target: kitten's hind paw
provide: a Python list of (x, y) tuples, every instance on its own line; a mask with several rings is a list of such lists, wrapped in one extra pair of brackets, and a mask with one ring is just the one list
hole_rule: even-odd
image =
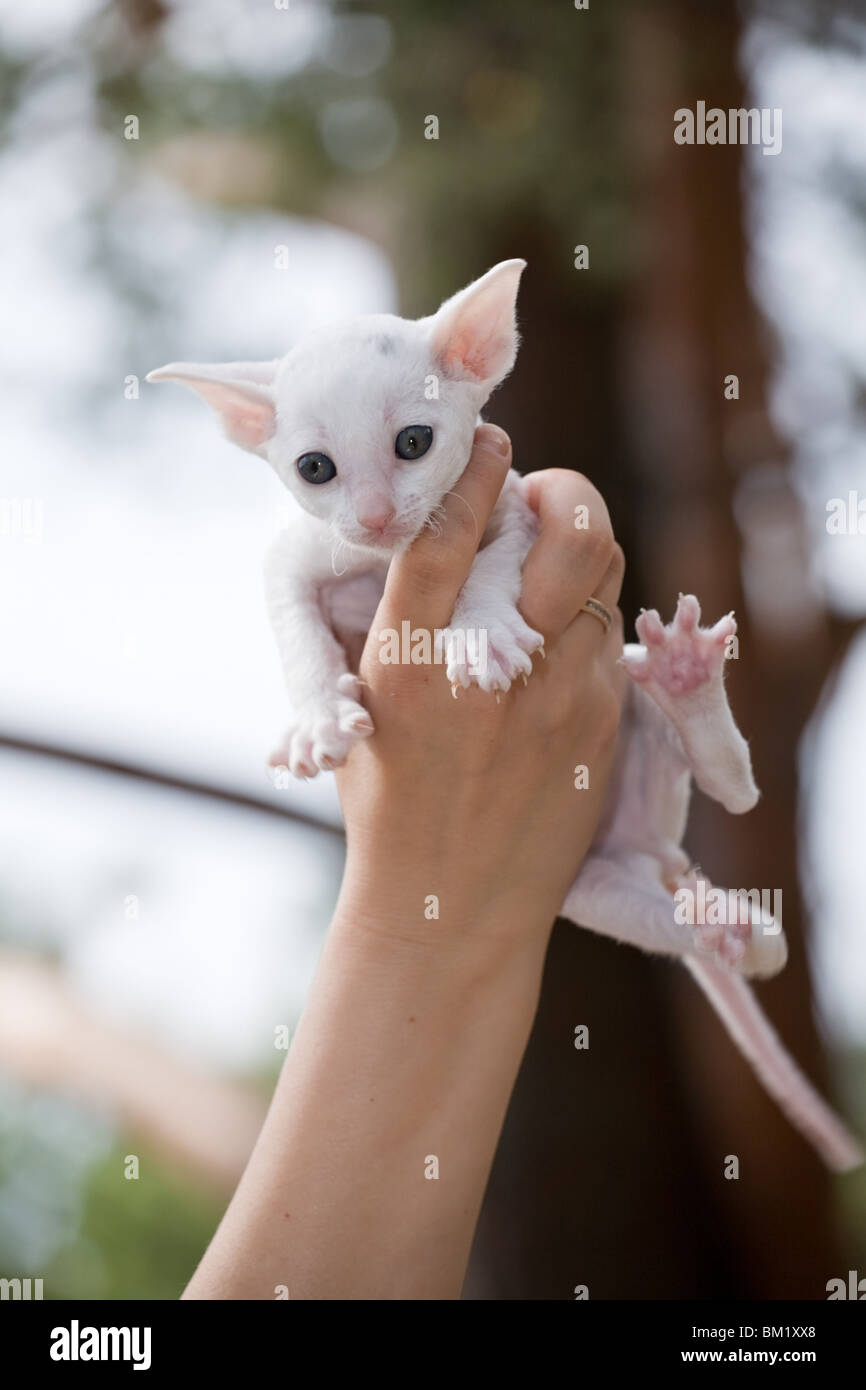
[(639, 649), (626, 649), (622, 661), (630, 676), (639, 684), (649, 686), (656, 696), (675, 698), (689, 695), (715, 679), (721, 679), (728, 641), (736, 634), (737, 626), (732, 612), (708, 629), (699, 627), (700, 605), (694, 596), (681, 594), (673, 620), (665, 627), (656, 610), (643, 610), (636, 621), (637, 634), (643, 646)]
[(692, 905), (687, 917), (693, 931), (696, 955), (711, 959), (747, 977), (770, 978), (782, 970), (787, 960), (787, 944), (781, 922), (774, 919), (762, 902), (753, 902), (747, 891), (715, 889), (698, 870), (692, 869), (678, 881), (675, 893), (678, 902)]

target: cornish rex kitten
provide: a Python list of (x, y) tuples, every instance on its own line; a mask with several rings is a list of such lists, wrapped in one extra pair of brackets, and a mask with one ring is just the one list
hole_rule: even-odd
[[(302, 778), (342, 765), (354, 743), (375, 733), (339, 636), (367, 633), (381, 595), (389, 558), (435, 521), (441, 502), (465, 469), (480, 409), (514, 364), (518, 342), (514, 308), (524, 261), (504, 262), (443, 304), (435, 315), (413, 322), (389, 315), (367, 316), (310, 337), (276, 361), (169, 365), (149, 374), (148, 381), (177, 380), (195, 390), (217, 411), (231, 440), (268, 461), (297, 503), (296, 513), (273, 546), (266, 563), (268, 604), (288, 687), (290, 724), (274, 760)], [(784, 967), (787, 945), (780, 925), (750, 908), (725, 925), (690, 926), (681, 919), (673, 893), (699, 885), (682, 845), (692, 781), (732, 813), (746, 813), (758, 800), (747, 746), (733, 720), (723, 685), (725, 645), (737, 629), (732, 614), (703, 629), (697, 599), (681, 595), (672, 623), (664, 627), (655, 611), (641, 613), (636, 626), (641, 645), (626, 645), (622, 661), (631, 679), (605, 811), (594, 845), (563, 905), (563, 915), (581, 925), (649, 951), (682, 956), (767, 1088), (832, 1168), (842, 1171), (862, 1161), (858, 1146), (796, 1067), (769, 1025), (743, 976), (772, 976)], [(518, 612), (522, 564), (538, 528), (518, 474), (509, 474), (444, 639), (447, 677), (454, 690), (474, 682), (499, 697), (518, 676), (529, 677), (542, 640)], [(470, 631), (487, 635), (486, 661), (474, 666), (461, 636)]]

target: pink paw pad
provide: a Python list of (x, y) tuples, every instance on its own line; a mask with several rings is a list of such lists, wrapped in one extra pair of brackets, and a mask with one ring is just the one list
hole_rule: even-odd
[(637, 619), (636, 632), (646, 651), (639, 657), (625, 657), (624, 663), (633, 679), (640, 683), (651, 682), (671, 696), (681, 696), (696, 690), (722, 671), (727, 640), (737, 631), (733, 614), (728, 614), (709, 629), (700, 628), (700, 605), (693, 595), (680, 595), (675, 615), (671, 623), (665, 626), (656, 610), (644, 610)]
[[(753, 928), (751, 921), (741, 922), (736, 914), (732, 920), (708, 922), (698, 921), (692, 927), (696, 950), (701, 954), (714, 956), (719, 963), (735, 968), (739, 967), (745, 956), (752, 940)], [(699, 891), (699, 871), (693, 870), (679, 879), (678, 888), (692, 893), (696, 911), (701, 902), (709, 903), (712, 885), (704, 878), (705, 890), (703, 894)], [(728, 914), (729, 895), (724, 896), (724, 916)]]
[(696, 945), (701, 952), (715, 955), (719, 961), (735, 967), (744, 957), (751, 937), (751, 927), (747, 928), (745, 937), (739, 927), (727, 925), (725, 926), (704, 926), (696, 928), (695, 933)]

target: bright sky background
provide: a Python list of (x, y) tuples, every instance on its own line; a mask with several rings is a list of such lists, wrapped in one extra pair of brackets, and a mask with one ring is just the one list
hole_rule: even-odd
[[(87, 262), (83, 225), (94, 189), (112, 182), (115, 160), (135, 158), (135, 147), (107, 142), (90, 129), (85, 81), (76, 93), (66, 80), (63, 93), (81, 119), (53, 123), (50, 139), (27, 138), (57, 98), (50, 89), (19, 115), (23, 141), (0, 154), (0, 259), (5, 271), (4, 327), (0, 349), (4, 431), (0, 500), (35, 499), (41, 510), (42, 536), (0, 536), (0, 728), (113, 755), (304, 806), (339, 822), (333, 778), (275, 791), (265, 763), (285, 720), (281, 676), (264, 609), (261, 567), (266, 542), (279, 523), (284, 494), (268, 466), (230, 446), (207, 410), (189, 392), (142, 382), (146, 371), (171, 358), (277, 354), (305, 331), (342, 315), (394, 308), (391, 271), (378, 249), (332, 227), (274, 216), (222, 216), (151, 174), (132, 181), (113, 208), (113, 226), (149, 279), (166, 275), (172, 287), (171, 321), (154, 360), (128, 360), (108, 288)], [(339, 882), (340, 859), (331, 840), (261, 817), (9, 755), (1, 756), (0, 901), (28, 941), (59, 944), (77, 986), (95, 1008), (220, 1066), (272, 1065), (274, 1023), (295, 1021)], [(21, 43), (57, 43), (59, 31), (5, 3), (0, 8), (0, 40), (13, 28)], [(124, 399), (124, 379), (132, 372), (142, 379), (140, 399)], [(274, 270), (276, 245), (289, 247), (289, 270)], [(125, 915), (129, 895), (139, 898), (139, 918)], [(57, 9), (61, 29), (73, 6)]]

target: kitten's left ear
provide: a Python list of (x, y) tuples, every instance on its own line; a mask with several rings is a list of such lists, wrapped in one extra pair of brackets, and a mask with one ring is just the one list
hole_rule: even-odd
[(146, 381), (176, 380), (194, 390), (214, 408), (222, 420), (227, 436), (239, 446), (260, 454), (263, 445), (273, 435), (276, 425), (275, 404), (271, 386), (279, 361), (269, 362), (241, 362), (216, 364), (172, 363), (148, 373)]
[(519, 281), (527, 262), (521, 259), (512, 259), (498, 264), (480, 278), (445, 302), (431, 319), (433, 352), (447, 376), (478, 383), (490, 391), (504, 378), (514, 365), (518, 344), (515, 309)]

